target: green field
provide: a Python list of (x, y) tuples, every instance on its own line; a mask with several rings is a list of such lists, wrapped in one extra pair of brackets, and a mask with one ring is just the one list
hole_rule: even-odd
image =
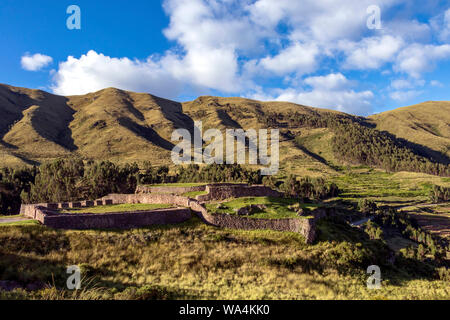
[(205, 191), (191, 191), (193, 192), (188, 192), (181, 195), (183, 196), (191, 198), (192, 198), (196, 199), (194, 198), (199, 195), (204, 195), (208, 193)]
[[(300, 218), (295, 211), (289, 209), (288, 207), (298, 202), (298, 200), (281, 198), (267, 197), (247, 197), (243, 198), (238, 198), (234, 200), (220, 203), (224, 208), (217, 209), (218, 203), (210, 203), (205, 205), (209, 213), (221, 213), (236, 214), (235, 210), (244, 207), (254, 204), (261, 204), (266, 205), (267, 209), (249, 216), (249, 218), (263, 218), (270, 219), (293, 218)], [(300, 206), (311, 210), (315, 209), (318, 205), (314, 204), (301, 204)]]
[(448, 179), (421, 173), (402, 172), (394, 173), (388, 173), (381, 170), (364, 167), (348, 168), (343, 170), (341, 175), (336, 175), (330, 179), (337, 184), (341, 190), (340, 198), (344, 199), (357, 201), (358, 199), (365, 198), (372, 199), (381, 202), (386, 202), (405, 201), (412, 204), (418, 202), (424, 202), (428, 200), (430, 190), (433, 184), (446, 186), (450, 186)]

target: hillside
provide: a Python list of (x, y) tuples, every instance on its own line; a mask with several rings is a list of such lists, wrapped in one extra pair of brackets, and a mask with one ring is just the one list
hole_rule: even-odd
[[(397, 137), (405, 139), (411, 142), (425, 146), (435, 151), (445, 154), (447, 157), (450, 156), (450, 101), (430, 101), (416, 105), (404, 107), (374, 115), (369, 117), (370, 121), (376, 124), (376, 128), (380, 130), (384, 130), (396, 135)], [(436, 156), (436, 153), (428, 152), (432, 156)]]
[[(420, 171), (422, 167), (431, 172), (442, 172), (443, 168), (433, 169), (425, 163), (428, 157), (448, 167), (448, 158), (450, 147), (449, 119), (450, 103), (427, 103), (425, 108), (421, 105), (403, 108), (371, 117), (367, 119), (330, 110), (315, 108), (284, 102), (263, 102), (241, 98), (229, 98), (202, 96), (193, 101), (179, 103), (144, 93), (137, 93), (111, 88), (80, 96), (57, 96), (43, 91), (0, 85), (0, 161), (3, 166), (41, 163), (49, 159), (74, 156), (92, 160), (107, 159), (118, 162), (143, 161), (148, 160), (155, 165), (170, 164), (170, 154), (173, 144), (170, 139), (174, 128), (185, 128), (192, 131), (194, 121), (202, 120), (204, 131), (210, 128), (241, 128), (245, 129), (280, 128), (280, 165), (281, 171), (299, 174), (318, 175), (336, 173), (336, 166), (348, 164), (363, 164), (381, 166), (388, 160), (390, 167), (403, 169), (408, 161), (416, 164), (415, 169)], [(343, 141), (339, 130), (346, 132), (357, 132), (358, 139), (377, 141), (384, 146), (370, 150), (360, 150), (350, 144), (361, 144), (361, 140)], [(406, 144), (394, 136), (381, 134), (370, 126), (387, 131), (401, 138), (406, 138), (415, 144)], [(350, 145), (352, 150), (346, 150), (338, 143)], [(354, 148), (359, 154), (351, 153)]]

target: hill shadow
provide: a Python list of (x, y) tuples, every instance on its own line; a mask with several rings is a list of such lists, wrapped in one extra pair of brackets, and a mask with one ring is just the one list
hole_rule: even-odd
[(156, 131), (149, 127), (140, 125), (134, 122), (130, 119), (126, 117), (118, 118), (118, 123), (124, 127), (131, 131), (138, 136), (142, 137), (151, 143), (157, 146), (170, 151), (174, 148), (174, 144), (162, 138)]
[[(48, 140), (52, 141), (70, 151), (74, 151), (78, 149), (74, 142), (72, 135), (72, 131), (70, 128), (70, 124), (74, 119), (73, 114), (76, 112), (67, 104), (68, 98), (57, 96), (51, 96), (45, 104), (41, 103), (35, 113), (37, 119), (32, 119), (33, 128), (43, 137)], [(54, 132), (49, 132), (48, 127), (49, 127), (55, 130)], [(55, 115), (55, 105), (58, 110)], [(43, 121), (40, 123), (37, 121)]]
[(172, 122), (176, 129), (185, 129), (189, 131), (192, 137), (194, 133), (194, 120), (183, 112), (182, 105), (181, 103), (169, 100), (154, 96), (152, 96), (155, 102), (159, 107), (165, 118)]
[[(22, 92), (12, 90), (8, 88), (2, 87), (6, 91), (2, 92), (2, 96), (17, 110), (17, 114), (10, 115), (10, 119), (6, 122), (10, 125), (3, 128), (0, 133), (0, 140), (11, 130), (12, 126), (24, 118), (24, 113), (28, 108), (33, 108), (30, 112), (30, 119), (32, 128), (42, 137), (47, 140), (55, 143), (70, 151), (78, 149), (74, 143), (69, 125), (73, 120), (73, 114), (76, 112), (67, 105), (68, 98), (55, 95), (42, 91), (36, 90), (29, 94)], [(3, 141), (1, 144), (9, 148), (17, 149), (17, 147)]]

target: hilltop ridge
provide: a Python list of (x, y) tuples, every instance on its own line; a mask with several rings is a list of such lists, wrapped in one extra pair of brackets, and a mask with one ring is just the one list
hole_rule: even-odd
[[(204, 129), (215, 128), (223, 130), (227, 128), (279, 128), (281, 133), (280, 157), (281, 169), (287, 172), (301, 173), (307, 167), (313, 176), (317, 171), (323, 174), (335, 172), (333, 165), (346, 164), (333, 147), (334, 130), (325, 122), (343, 121), (352, 128), (359, 130), (368, 130), (364, 135), (377, 135), (375, 129), (388, 132), (391, 136), (385, 138), (396, 148), (409, 148), (411, 153), (447, 165), (450, 147), (450, 102), (428, 102), (414, 106), (401, 108), (364, 118), (332, 110), (310, 107), (293, 103), (276, 101), (266, 102), (237, 97), (201, 96), (192, 101), (178, 102), (162, 98), (146, 93), (139, 93), (113, 88), (109, 88), (83, 95), (59, 96), (41, 90), (22, 88), (0, 84), (0, 158), (2, 165), (36, 164), (53, 158), (74, 156), (95, 160), (106, 159), (119, 162), (140, 161), (150, 160), (155, 165), (168, 164), (173, 143), (170, 139), (173, 131), (178, 128), (193, 129), (194, 121), (202, 120)], [(406, 140), (412, 144), (406, 146)]]

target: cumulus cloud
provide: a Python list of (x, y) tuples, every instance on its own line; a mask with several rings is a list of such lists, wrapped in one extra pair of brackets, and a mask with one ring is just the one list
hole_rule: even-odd
[(350, 81), (341, 73), (332, 73), (334, 74), (329, 74), (325, 76), (321, 76), (309, 77), (304, 80), (304, 83), (312, 87), (317, 89), (334, 90), (341, 90), (351, 85)]
[(309, 77), (304, 80), (305, 84), (311, 87), (311, 90), (298, 89), (294, 88), (280, 89), (275, 90), (275, 95), (271, 96), (258, 92), (251, 97), (257, 99), (283, 101), (296, 102), (294, 103), (322, 108), (327, 108), (349, 113), (368, 115), (372, 112), (371, 101), (375, 95), (370, 91), (355, 91), (352, 87), (353, 83), (340, 73), (330, 74), (325, 76)]
[(317, 69), (317, 58), (319, 51), (318, 47), (314, 43), (307, 44), (295, 43), (283, 50), (278, 54), (272, 57), (266, 57), (260, 60), (259, 66), (278, 75), (283, 75), (294, 72), (298, 75), (310, 73)]
[(422, 73), (433, 70), (437, 61), (450, 58), (450, 45), (447, 44), (443, 45), (421, 44), (415, 43), (405, 47), (399, 54), (394, 69), (399, 72), (403, 72), (415, 78), (420, 78)]
[[(60, 64), (53, 77), (53, 91), (64, 95), (84, 93), (112, 86), (135, 91), (146, 91), (169, 98), (175, 98), (188, 89), (194, 89), (195, 94), (203, 94), (209, 91), (240, 95), (244, 92), (257, 92), (256, 98), (285, 100), (365, 115), (371, 110), (372, 92), (358, 89), (357, 84), (344, 76), (341, 70), (359, 70), (363, 76), (366, 71), (383, 70), (382, 76), (400, 77), (383, 89), (397, 100), (413, 94), (423, 84), (422, 75), (450, 55), (450, 44), (435, 42), (438, 37), (443, 43), (450, 31), (450, 9), (429, 21), (418, 21), (409, 17), (407, 10), (400, 15), (388, 15), (390, 9), (408, 5), (407, 0), (361, 0), (325, 1), (309, 0), (297, 1), (285, 0), (227, 1), (207, 0), (164, 0), (163, 7), (169, 19), (169, 25), (163, 31), (166, 38), (171, 41), (173, 47), (155, 57), (150, 51), (147, 59), (139, 60), (122, 57), (110, 57), (99, 52), (91, 51), (79, 57), (69, 57)], [(371, 5), (381, 6), (383, 30), (369, 30), (366, 25), (367, 15), (366, 8)], [(266, 90), (269, 82), (272, 87), (276, 82), (279, 87)], [(314, 75), (328, 73), (325, 77)]]
[(387, 33), (406, 40), (410, 42), (426, 42), (430, 40), (432, 36), (432, 28), (429, 24), (420, 22), (416, 20), (408, 20), (404, 19), (402, 20), (396, 20), (385, 22), (385, 28)]
[(22, 68), (28, 71), (38, 71), (47, 66), (53, 62), (53, 58), (49, 56), (38, 53), (31, 55), (28, 53), (21, 57), (21, 64)]
[(191, 82), (197, 86), (230, 92), (237, 91), (243, 84), (240, 78), (238, 61), (239, 53), (253, 52), (258, 47), (258, 43), (265, 33), (265, 31), (253, 24), (244, 15), (244, 8), (236, 3), (233, 7), (230, 3), (206, 2), (199, 0), (166, 0), (163, 7), (170, 18), (169, 27), (165, 29), (164, 33), (168, 39), (176, 41), (182, 48), (185, 54), (181, 56), (171, 56), (166, 59), (170, 64), (166, 63), (169, 71), (175, 73), (178, 77)]
[(347, 55), (345, 62), (345, 67), (351, 69), (358, 69), (362, 70), (369, 69), (375, 69), (379, 68), (384, 64), (393, 60), (396, 54), (403, 45), (403, 39), (389, 35), (386, 35), (381, 37), (375, 37), (365, 38), (358, 42), (341, 41), (340, 46)]
[(181, 87), (180, 82), (164, 69), (159, 61), (153, 61), (150, 57), (146, 61), (132, 60), (125, 58), (115, 58), (103, 55), (91, 50), (87, 54), (83, 55), (78, 59), (69, 55), (67, 60), (59, 64), (59, 69), (54, 75), (54, 84), (52, 88), (56, 94), (67, 95), (83, 94), (99, 90), (108, 87), (115, 87), (123, 89), (144, 92), (148, 92), (166, 97), (175, 97), (180, 93)]
[(336, 1), (328, 0), (324, 1), (310, 0), (296, 1), (286, 0), (259, 0), (248, 7), (252, 21), (258, 24), (265, 25), (272, 27), (276, 26), (280, 23), (287, 24), (291, 30), (290, 38), (294, 40), (313, 40), (324, 44), (341, 39), (345, 39), (356, 40), (363, 32), (367, 31), (366, 21), (367, 17), (366, 9), (371, 5), (379, 5), (382, 10), (389, 7), (398, 2), (397, 0), (366, 0), (352, 1), (348, 0), (340, 1)]

